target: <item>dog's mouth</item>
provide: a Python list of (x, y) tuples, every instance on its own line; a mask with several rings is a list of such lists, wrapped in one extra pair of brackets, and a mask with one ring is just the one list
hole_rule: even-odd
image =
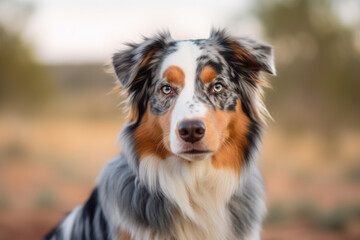
[(179, 153), (178, 155), (184, 159), (190, 161), (198, 161), (202, 160), (207, 159), (211, 156), (212, 152), (206, 149), (207, 150), (197, 149), (188, 149), (190, 150), (186, 150)]
[(206, 150), (201, 150), (193, 149), (191, 150), (180, 152), (180, 154), (203, 154), (210, 153), (210, 151)]

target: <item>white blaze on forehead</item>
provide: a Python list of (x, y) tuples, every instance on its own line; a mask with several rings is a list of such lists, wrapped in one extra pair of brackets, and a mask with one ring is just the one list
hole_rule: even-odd
[(178, 125), (182, 120), (197, 119), (205, 116), (206, 110), (205, 105), (198, 100), (195, 96), (195, 85), (197, 65), (198, 65), (197, 60), (201, 55), (201, 49), (197, 45), (190, 41), (178, 42), (177, 47), (178, 47), (177, 51), (171, 54), (165, 59), (161, 68), (161, 76), (166, 69), (170, 66), (174, 65), (180, 67), (183, 71), (185, 75), (185, 83), (184, 87), (181, 91), (178, 96), (172, 113), (171, 120), (170, 144), (172, 152), (177, 153), (181, 151), (181, 141), (176, 134)]
[(201, 54), (201, 51), (199, 47), (192, 42), (190, 41), (184, 41), (182, 42), (178, 42), (177, 45), (177, 50), (169, 55), (165, 58), (161, 68), (161, 74), (163, 74), (168, 67), (173, 65), (177, 66), (181, 68), (185, 74), (185, 76), (189, 81), (189, 77), (195, 77), (197, 65), (196, 60)]

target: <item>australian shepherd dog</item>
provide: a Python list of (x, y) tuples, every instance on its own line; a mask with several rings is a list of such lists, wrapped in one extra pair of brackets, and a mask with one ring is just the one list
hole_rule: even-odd
[(260, 143), (260, 136), (268, 114), (262, 100), (263, 88), (267, 83), (263, 78), (263, 71), (275, 75), (272, 47), (248, 38), (230, 36), (225, 30), (213, 30), (208, 39), (174, 41), (168, 32), (163, 32), (138, 44), (128, 44), (125, 49), (114, 54), (112, 60), (113, 67), (121, 88), (127, 95), (127, 101), (130, 112), (128, 121), (121, 133), (122, 153), (107, 164), (100, 174), (96, 187), (85, 204), (79, 206), (69, 213), (56, 228), (43, 239), (87, 239), (108, 240), (113, 239), (130, 240), (230, 240), (234, 239), (251, 240), (260, 239), (261, 224), (265, 210), (263, 181), (257, 165), (257, 154)]

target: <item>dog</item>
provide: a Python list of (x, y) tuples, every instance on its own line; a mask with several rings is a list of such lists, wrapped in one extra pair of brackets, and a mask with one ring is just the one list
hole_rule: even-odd
[(231, 240), (235, 239), (250, 240), (260, 239), (261, 226), (265, 211), (263, 179), (257, 165), (257, 157), (262, 130), (266, 120), (270, 116), (263, 103), (263, 89), (268, 83), (263, 79), (264, 72), (275, 75), (275, 71), (272, 48), (266, 44), (244, 37), (233, 37), (225, 30), (217, 30), (213, 29), (208, 39), (174, 41), (168, 32), (162, 32), (137, 44), (127, 44), (125, 49), (114, 54), (112, 60), (113, 68), (122, 89), (126, 92), (129, 111), (129, 119), (121, 133), (122, 153), (107, 164), (100, 174), (97, 185), (86, 203), (74, 209), (43, 239), (89, 239), (108, 240), (113, 239), (130, 240), (160, 240), (164, 239), (183, 240)]

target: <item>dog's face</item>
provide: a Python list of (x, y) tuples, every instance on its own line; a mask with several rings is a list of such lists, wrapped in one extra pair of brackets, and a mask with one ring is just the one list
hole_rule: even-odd
[(270, 47), (245, 38), (231, 38), (223, 31), (213, 31), (209, 39), (175, 41), (167, 34), (160, 35), (150, 39), (146, 39), (142, 44), (130, 45), (130, 48), (114, 55), (113, 64), (117, 75), (123, 87), (128, 91), (133, 113), (134, 138), (137, 152), (140, 159), (149, 155), (156, 155), (164, 159), (171, 155), (176, 155), (188, 161), (194, 161), (212, 158), (213, 167), (223, 167), (240, 168), (241, 160), (245, 160), (247, 152), (255, 140), (263, 120), (262, 114), (265, 109), (261, 100), (261, 83), (259, 72), (264, 71), (274, 74), (272, 51)]

